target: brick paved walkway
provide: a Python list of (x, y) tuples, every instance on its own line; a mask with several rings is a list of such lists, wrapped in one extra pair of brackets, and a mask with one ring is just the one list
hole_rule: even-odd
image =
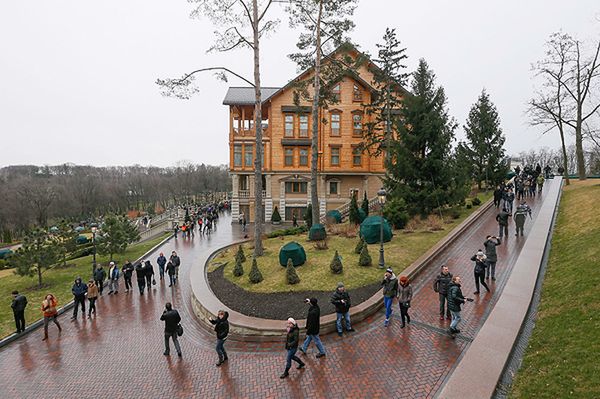
[[(355, 326), (358, 332), (348, 337), (338, 338), (336, 334), (322, 337), (328, 353), (326, 358), (314, 359), (315, 349), (311, 347), (305, 371), (292, 370), (288, 380), (279, 380), (285, 362), (282, 342), (255, 344), (227, 342), (230, 362), (222, 368), (215, 368), (214, 338), (199, 327), (192, 317), (187, 276), (191, 267), (203, 267), (204, 261), (213, 250), (241, 237), (238, 226), (229, 224), (229, 219), (224, 217), (212, 237), (171, 240), (160, 249), (167, 254), (176, 249), (182, 258), (181, 285), (173, 290), (159, 283), (151, 294), (142, 296), (134, 292), (102, 297), (98, 304), (98, 317), (91, 321), (70, 322), (68, 314), (61, 316), (63, 331), (60, 337), (51, 324), (49, 341), (43, 342), (41, 329), (0, 350), (0, 375), (4, 398), (78, 398), (87, 397), (134, 398), (176, 397), (181, 398), (340, 398), (344, 397), (361, 398), (421, 398), (432, 397), (452, 370), (461, 354), (481, 326), (499, 294), (525, 240), (515, 238), (512, 224), (508, 240), (498, 249), (497, 281), (491, 285), (492, 294), (483, 294), (473, 303), (464, 306), (462, 332), (454, 341), (444, 334), (449, 322), (438, 320), (437, 294), (431, 290), (432, 280), (439, 268), (433, 267), (416, 282), (412, 311), (413, 324), (400, 330), (398, 318), (394, 318), (389, 328), (382, 328), (382, 312)], [(463, 292), (470, 296), (474, 289), (471, 256), (481, 246), (486, 234), (496, 234), (495, 209), (490, 209), (457, 243), (439, 255), (450, 267), (452, 272), (463, 276)], [(163, 356), (163, 323), (158, 320), (166, 301), (172, 301), (182, 314), (185, 333), (181, 340), (183, 358)], [(530, 201), (535, 222), (536, 211), (535, 201)], [(528, 221), (525, 230), (527, 235), (532, 222)], [(395, 317), (400, 315), (395, 303)], [(59, 298), (63, 304), (70, 298)]]

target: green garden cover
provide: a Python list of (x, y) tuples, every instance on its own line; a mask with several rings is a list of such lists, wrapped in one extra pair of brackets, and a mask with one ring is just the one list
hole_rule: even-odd
[(10, 249), (4, 248), (6, 249), (0, 249), (0, 259), (4, 259), (8, 257), (13, 254), (13, 251)]
[(78, 244), (85, 244), (89, 242), (90, 240), (85, 236), (81, 235), (76, 238), (77, 245)]
[(302, 265), (306, 262), (306, 254), (304, 249), (301, 245), (296, 242), (290, 242), (283, 246), (280, 250), (279, 255), (279, 259), (281, 266), (286, 267), (288, 259), (292, 259), (293, 265), (294, 267)]
[(359, 214), (360, 223), (361, 223), (367, 218), (367, 214), (365, 212), (362, 208), (358, 208), (358, 216)]
[(328, 211), (326, 215), (326, 220), (327, 218), (328, 222), (336, 224), (342, 222), (342, 214), (337, 210), (330, 210), (332, 211)]
[[(360, 234), (368, 244), (374, 244), (380, 242), (380, 226), (382, 218), (377, 215), (367, 217), (361, 224), (360, 227)], [(384, 242), (389, 242), (392, 237), (392, 231), (388, 222), (384, 217), (383, 222), (383, 238)]]
[(318, 224), (313, 224), (309, 231), (309, 240), (314, 241), (318, 241), (323, 240), (326, 238), (327, 234), (325, 228), (326, 227), (321, 224), (316, 223)]

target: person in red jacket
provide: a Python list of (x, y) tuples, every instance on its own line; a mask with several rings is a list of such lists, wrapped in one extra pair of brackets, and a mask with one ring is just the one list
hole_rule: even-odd
[(57, 319), (58, 314), (57, 307), (58, 302), (55, 295), (48, 293), (42, 303), (41, 309), (43, 313), (44, 319), (44, 336), (43, 340), (48, 340), (48, 325), (50, 321), (53, 321), (57, 326), (60, 333), (62, 329)]

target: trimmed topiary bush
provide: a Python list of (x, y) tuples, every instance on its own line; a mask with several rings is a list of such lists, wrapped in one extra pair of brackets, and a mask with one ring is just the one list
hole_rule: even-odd
[(364, 212), (366, 218), (369, 214), (369, 202), (368, 200), (366, 191), (365, 190), (363, 200), (361, 206), (361, 208)]
[(309, 231), (309, 240), (314, 241), (319, 241), (324, 240), (327, 236), (326, 230), (325, 227), (321, 224), (313, 224)]
[(304, 214), (304, 220), (309, 229), (311, 228), (313, 223), (312, 216), (312, 204), (308, 204), (308, 205)]
[(368, 251), (368, 245), (365, 244), (362, 249), (360, 254), (359, 263), (360, 266), (371, 266), (372, 264), (372, 259)]
[(333, 274), (341, 274), (343, 271), (343, 265), (340, 257), (337, 250), (336, 250), (333, 258), (330, 264), (330, 268)]
[(242, 263), (246, 261), (246, 257), (244, 253), (242, 245), (239, 245), (238, 250), (235, 257), (237, 263), (238, 259)]
[(271, 216), (271, 222), (275, 224), (279, 224), (281, 221), (282, 220), (277, 206), (275, 206), (274, 210)]
[(349, 208), (349, 215), (348, 215), (350, 223), (357, 225), (361, 223), (358, 204), (357, 203), (356, 197), (352, 194), (351, 202)]
[(478, 197), (474, 197), (471, 201), (471, 202), (473, 206), (477, 206), (481, 205), (481, 201)]
[(263, 277), (262, 274), (259, 269), (257, 263), (256, 258), (253, 258), (252, 266), (249, 275), (249, 281), (254, 284), (257, 284), (263, 281)]
[(236, 259), (235, 265), (233, 270), (233, 274), (235, 277), (239, 277), (243, 275), (244, 273), (244, 272), (241, 259)]
[(331, 210), (326, 213), (326, 219), (328, 223), (333, 224), (337, 224), (342, 222), (342, 217), (341, 213), (337, 210)]
[(364, 245), (365, 245), (365, 242), (361, 236), (359, 240), (359, 241), (356, 246), (354, 251), (356, 254), (360, 254)]
[(292, 285), (296, 284), (300, 282), (300, 279), (293, 264), (293, 263), (292, 259), (288, 259), (286, 270), (286, 275), (287, 283)]

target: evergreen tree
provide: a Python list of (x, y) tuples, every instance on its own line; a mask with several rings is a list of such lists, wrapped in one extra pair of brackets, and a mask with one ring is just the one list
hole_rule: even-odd
[(363, 246), (367, 245), (366, 244), (363, 238), (361, 237), (360, 236), (359, 241), (356, 246), (354, 251), (356, 254), (360, 254), (362, 250)]
[(62, 257), (63, 266), (66, 266), (66, 261), (67, 255), (75, 250), (77, 245), (77, 238), (79, 234), (72, 227), (68, 222), (62, 221), (58, 227), (58, 231), (54, 235), (60, 248), (60, 250)]
[(274, 210), (271, 217), (271, 222), (274, 223), (278, 223), (282, 220), (277, 206), (275, 206)]
[(405, 97), (399, 111), (400, 117), (396, 126), (399, 139), (390, 141), (390, 157), (387, 167), (388, 172), (385, 179), (385, 184), (392, 198), (396, 197), (404, 199), (411, 214), (426, 215), (436, 208), (461, 202), (464, 198), (464, 188), (461, 179), (457, 178), (457, 171), (454, 167), (454, 159), (451, 149), (456, 124), (448, 113), (444, 88), (436, 86), (434, 73), (429, 68), (425, 60), (421, 59), (418, 67), (413, 76), (412, 95)]
[(372, 264), (372, 259), (369, 253), (368, 248), (368, 246), (365, 242), (365, 244), (361, 250), (359, 261), (359, 265), (362, 266), (371, 266)]
[(292, 259), (288, 259), (287, 264), (286, 271), (286, 275), (287, 283), (291, 285), (294, 285), (300, 282), (300, 279), (293, 265), (293, 263)]
[(238, 250), (235, 257), (237, 263), (238, 260), (242, 263), (246, 261), (246, 257), (244, 253), (242, 245), (239, 245)]
[(363, 200), (361, 206), (362, 209), (365, 213), (365, 217), (368, 217), (369, 213), (369, 202), (366, 191), (364, 193)]
[(456, 153), (468, 169), (471, 177), (477, 182), (479, 188), (481, 188), (481, 182), (486, 181), (488, 186), (498, 184), (507, 173), (507, 166), (504, 161), (505, 151), (503, 146), (505, 141), (500, 125), (500, 121), (496, 107), (491, 101), (484, 88), (476, 103), (471, 108), (464, 128), (468, 142), (460, 142)]
[(340, 257), (337, 250), (336, 250), (332, 260), (330, 264), (330, 268), (333, 274), (341, 274), (343, 271), (343, 265)]
[(304, 214), (304, 219), (306, 224), (309, 229), (312, 227), (313, 221), (312, 204), (308, 204), (307, 208)]
[(350, 223), (357, 225), (361, 223), (356, 196), (352, 195), (351, 201), (349, 209), (349, 219)]
[(109, 215), (106, 218), (102, 227), (102, 232), (101, 239), (97, 241), (97, 248), (99, 253), (105, 255), (109, 255), (111, 262), (115, 253), (123, 253), (129, 244), (139, 241), (140, 237), (137, 227), (132, 224), (127, 217), (123, 216)]
[(240, 259), (241, 258), (236, 258), (235, 265), (233, 270), (233, 274), (235, 277), (239, 277), (243, 275), (244, 273), (242, 262)]
[(253, 284), (257, 284), (263, 281), (263, 277), (262, 274), (259, 269), (257, 263), (256, 258), (253, 258), (252, 266), (249, 275), (249, 281)]
[(38, 228), (27, 233), (20, 248), (10, 257), (9, 262), (15, 268), (15, 272), (21, 276), (33, 276), (37, 274), (39, 287), (42, 287), (42, 274), (47, 270), (60, 261), (61, 255), (61, 249), (59, 241), (46, 231)]

